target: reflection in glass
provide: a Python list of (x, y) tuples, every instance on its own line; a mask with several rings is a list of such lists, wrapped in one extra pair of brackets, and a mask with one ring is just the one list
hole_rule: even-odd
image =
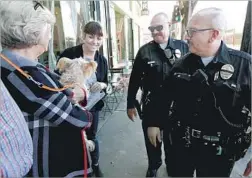
[(61, 13), (63, 24), (63, 28), (65, 39), (65, 48), (68, 48), (76, 45), (76, 34), (74, 28), (74, 19), (75, 21), (74, 14), (75, 8), (71, 9), (72, 4), (76, 2), (72, 1), (60, 1)]

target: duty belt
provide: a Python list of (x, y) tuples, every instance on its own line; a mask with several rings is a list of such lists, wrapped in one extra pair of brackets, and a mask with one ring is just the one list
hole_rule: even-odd
[(221, 133), (222, 132), (216, 132), (216, 134), (208, 134), (203, 131), (193, 128), (189, 126), (182, 126), (180, 122), (181, 121), (177, 121), (176, 126), (178, 128), (182, 128), (185, 132), (185, 137), (188, 137), (184, 139), (190, 139), (190, 137), (197, 139), (201, 139), (205, 141), (212, 142), (218, 142), (220, 141)]
[[(191, 126), (182, 125), (180, 121), (177, 121), (173, 123), (173, 129), (175, 137), (178, 136), (183, 143), (185, 147), (189, 147), (195, 143), (201, 143), (205, 145), (213, 147), (216, 151), (216, 155), (222, 155), (224, 151), (225, 153), (226, 154), (230, 156), (235, 156), (236, 161), (237, 160), (245, 155), (246, 148), (246, 143), (245, 145), (243, 144), (248, 142), (250, 145), (250, 141), (246, 141), (243, 139), (247, 139), (240, 133), (235, 134), (237, 135), (229, 136), (224, 134), (220, 132), (211, 133), (211, 134), (205, 132), (191, 127)], [(248, 138), (252, 138), (250, 134)]]

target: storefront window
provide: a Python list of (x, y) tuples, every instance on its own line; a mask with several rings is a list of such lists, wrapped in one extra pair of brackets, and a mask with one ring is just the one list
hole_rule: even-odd
[[(81, 0), (71, 1), (61, 1), (47, 0), (45, 1), (41, 1), (42, 4), (55, 14), (56, 22), (52, 30), (53, 34), (52, 40), (49, 44), (48, 52), (41, 55), (39, 61), (46, 66), (53, 70), (56, 65), (56, 62), (61, 52), (63, 52), (65, 49), (82, 43), (83, 35), (83, 28), (86, 23), (93, 17), (92, 21), (93, 20), (97, 20), (96, 14), (99, 10), (95, 8), (100, 8), (97, 2), (93, 1), (85, 1)], [(89, 5), (93, 6), (91, 10)]]
[(65, 47), (68, 48), (76, 45), (76, 31), (74, 27), (74, 24), (76, 24), (76, 18), (75, 18), (77, 14), (76, 11), (75, 7), (72, 5), (76, 2), (72, 1), (60, 1), (60, 3), (61, 11), (64, 13), (61, 13), (63, 24), (63, 28), (65, 40)]
[(45, 6), (54, 13), (56, 18), (56, 22), (53, 28), (53, 39), (49, 45), (48, 52), (41, 55), (39, 61), (43, 64), (51, 69), (54, 69), (57, 60), (61, 52), (68, 48), (76, 45), (82, 43), (82, 29), (84, 25), (88, 20), (88, 6), (86, 6), (87, 2), (79, 0), (81, 1), (42, 1), (43, 5)]
[(56, 56), (56, 57), (64, 50), (66, 46), (65, 45), (65, 41), (62, 18), (61, 14), (61, 10), (60, 1), (55, 1), (55, 11), (56, 23), (54, 27), (53, 40), (53, 44), (54, 52)]
[(107, 26), (107, 22), (105, 8), (105, 3), (107, 2), (100, 2), (100, 6), (101, 20), (101, 24), (103, 29), (103, 33), (104, 35), (102, 48), (103, 48), (102, 50), (103, 54), (107, 59), (107, 60), (109, 59), (108, 50), (108, 37)]
[(83, 35), (83, 30), (82, 30), (85, 24), (88, 20), (88, 7), (86, 6), (87, 2), (83, 1), (56, 1), (57, 6), (56, 4), (55, 13), (57, 18), (56, 23), (56, 27), (54, 31), (54, 45), (55, 53), (58, 54), (64, 50), (65, 49), (79, 44), (82, 43)]

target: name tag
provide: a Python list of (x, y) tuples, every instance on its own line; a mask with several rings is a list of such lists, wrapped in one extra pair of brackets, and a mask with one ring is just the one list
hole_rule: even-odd
[(156, 62), (154, 61), (149, 61), (148, 64), (154, 64)]

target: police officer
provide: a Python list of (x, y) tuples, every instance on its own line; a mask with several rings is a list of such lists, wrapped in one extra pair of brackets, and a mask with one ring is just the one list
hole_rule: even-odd
[(248, 128), (250, 124), (251, 98), (251, 56), (244, 52), (228, 48), (222, 40), (224, 29), (225, 31), (225, 17), (220, 9), (214, 8), (208, 8), (200, 11), (193, 16), (188, 24), (187, 33), (187, 38), (190, 52), (175, 64), (171, 71), (171, 77), (168, 86), (164, 86), (166, 91), (157, 103), (160, 103), (160, 107), (165, 106), (168, 110), (165, 100), (172, 97), (173, 101), (170, 106), (169, 116), (164, 119), (159, 117), (150, 129), (155, 130), (148, 136), (153, 145), (160, 132), (159, 126), (166, 124), (170, 124), (172, 128), (169, 138), (171, 146), (170, 152), (172, 164), (170, 175), (174, 177), (192, 177), (196, 169), (196, 176), (203, 177), (227, 177), (229, 176), (235, 161), (242, 157), (244, 153), (250, 144), (250, 134)]
[[(167, 15), (164, 13), (157, 13), (152, 19), (149, 29), (151, 33), (154, 40), (146, 44), (140, 48), (136, 56), (131, 75), (129, 84), (127, 102), (127, 113), (129, 118), (134, 122), (134, 118), (137, 114), (136, 108), (138, 108), (139, 114), (141, 119), (143, 119), (142, 124), (147, 152), (148, 158), (148, 170), (145, 177), (155, 177), (158, 169), (162, 165), (161, 154), (161, 141), (154, 146), (148, 141), (147, 134), (148, 120), (155, 120), (155, 113), (151, 113), (152, 104), (162, 88), (163, 82), (167, 76), (175, 60), (179, 59), (183, 55), (188, 52), (188, 47), (186, 43), (182, 41), (169, 38), (169, 24)], [(139, 88), (143, 89), (142, 90), (141, 107), (136, 101), (136, 95)], [(167, 160), (167, 153), (166, 158)]]

